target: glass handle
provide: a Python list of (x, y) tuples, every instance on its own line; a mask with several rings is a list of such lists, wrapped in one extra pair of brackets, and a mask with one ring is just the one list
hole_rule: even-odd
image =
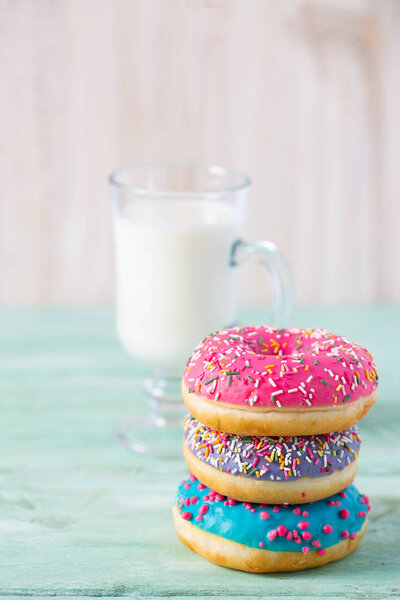
[(274, 296), (273, 311), (273, 325), (280, 326), (287, 326), (291, 317), (292, 305), (292, 285), (290, 271), (285, 259), (274, 243), (267, 241), (261, 241), (251, 244), (238, 239), (233, 245), (231, 255), (230, 266), (236, 266), (248, 259), (255, 260), (266, 268), (269, 274), (272, 284)]

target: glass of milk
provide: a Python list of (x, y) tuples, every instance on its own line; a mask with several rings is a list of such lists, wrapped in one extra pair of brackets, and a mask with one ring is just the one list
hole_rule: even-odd
[(145, 390), (153, 411), (143, 419), (136, 418), (122, 424), (118, 433), (120, 440), (135, 451), (167, 456), (181, 455), (181, 420), (184, 410), (180, 392), (180, 381), (186, 361), (196, 344), (211, 332), (236, 323), (236, 302), (235, 277), (238, 264), (251, 256), (266, 266), (274, 293), (274, 324), (286, 324), (291, 305), (290, 278), (286, 263), (274, 244), (266, 241), (249, 244), (239, 238), (251, 181), (244, 173), (218, 166), (167, 164), (140, 164), (115, 171), (109, 178), (113, 204), (116, 276), (116, 318), (118, 335), (125, 349), (135, 358), (150, 367), (152, 374), (145, 382)]

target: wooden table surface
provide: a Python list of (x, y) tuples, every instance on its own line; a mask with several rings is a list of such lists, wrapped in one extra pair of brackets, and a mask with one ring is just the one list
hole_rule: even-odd
[[(122, 418), (146, 409), (140, 387), (146, 371), (123, 352), (115, 336), (112, 311), (103, 309), (9, 309), (0, 311), (0, 400), (2, 429), (0, 444), (0, 596), (81, 596), (164, 598), (168, 597), (223, 598), (384, 598), (400, 596), (400, 415), (398, 383), (399, 373), (400, 308), (299, 309), (293, 321), (300, 326), (323, 326), (367, 345), (376, 358), (381, 382), (378, 403), (360, 426), (363, 439), (357, 483), (360, 490), (371, 496), (370, 528), (359, 550), (352, 556), (323, 568), (294, 574), (253, 575), (217, 567), (186, 549), (175, 536), (170, 513), (176, 487), (186, 470), (183, 461), (168, 462), (131, 455), (114, 441), (113, 429)], [(262, 322), (262, 312), (252, 311), (242, 314), (242, 322)]]

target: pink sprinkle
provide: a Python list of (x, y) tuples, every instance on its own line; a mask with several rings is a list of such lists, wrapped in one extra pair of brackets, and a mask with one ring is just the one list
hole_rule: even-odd
[(255, 513), (256, 511), (255, 507), (254, 509), (253, 507), (251, 510), (252, 513)]
[(273, 508), (273, 512), (279, 512), (280, 509), (279, 506), (275, 505)]
[(204, 501), (209, 501), (210, 497), (209, 499), (209, 495), (205, 495), (203, 498)]
[(192, 496), (190, 499), (190, 503), (193, 504), (197, 503), (198, 499), (196, 496)]
[(261, 514), (260, 515), (261, 519), (266, 520), (270, 518), (270, 516), (268, 512), (264, 511), (263, 511), (259, 513)]
[(298, 534), (297, 530), (293, 530), (293, 535), (296, 540), (298, 538)]
[(264, 542), (260, 542), (259, 545), (260, 547), (264, 547)]
[(306, 493), (304, 492), (302, 492), (302, 497), (305, 498), (306, 497)]
[(303, 546), (302, 549), (303, 554), (307, 554), (309, 552), (309, 548), (307, 546)]
[(285, 535), (287, 531), (286, 527), (284, 525), (280, 525), (277, 527), (277, 531), (278, 535), (282, 537), (285, 536)]
[(196, 517), (196, 521), (203, 521), (203, 517), (200, 515), (199, 515)]
[(299, 507), (297, 507), (291, 512), (297, 516), (301, 514), (301, 511)]
[(261, 504), (258, 506), (263, 509), (268, 507), (270, 505), (265, 504)]
[(307, 531), (306, 531), (302, 533), (302, 538), (306, 541), (310, 540), (311, 536), (311, 533)]
[(288, 533), (287, 531), (286, 539), (290, 541), (293, 537), (293, 534), (290, 530)]
[(192, 513), (188, 512), (189, 511), (185, 511), (181, 513), (181, 517), (186, 520), (191, 520), (192, 518)]
[(313, 540), (311, 543), (311, 545), (317, 548), (318, 548), (322, 545), (321, 544), (319, 540)]
[(245, 503), (244, 505), (246, 510), (251, 510), (252, 506), (250, 503)]
[(224, 499), (224, 495), (223, 497), (222, 495), (218, 493), (216, 494), (215, 495), (215, 499), (218, 501), (220, 501)]
[(317, 552), (319, 556), (324, 556), (326, 553), (326, 549), (324, 548), (322, 548), (317, 551)]
[(335, 506), (335, 501), (333, 500), (329, 500), (328, 503), (329, 506)]
[(198, 486), (197, 486), (199, 491), (203, 490), (206, 486), (204, 484), (200, 483), (199, 482)]
[(337, 507), (340, 507), (341, 505), (341, 503), (338, 499), (335, 503)]
[(302, 515), (303, 517), (307, 517), (308, 515), (308, 511), (304, 510), (303, 512), (302, 510)]
[(208, 512), (209, 508), (209, 506), (205, 504), (204, 504), (200, 507), (199, 512), (202, 515)]
[(342, 492), (339, 492), (339, 496), (343, 498), (346, 498), (346, 493), (344, 491), (340, 491)]
[(301, 543), (301, 539), (302, 538), (298, 537), (294, 540), (295, 542), (295, 543), (299, 544)]
[(357, 533), (355, 532), (351, 532), (349, 537), (351, 537), (349, 538), (353, 540), (357, 537)]
[(328, 534), (332, 533), (333, 529), (331, 525), (327, 524), (323, 526), (323, 529), (324, 533)]
[(341, 533), (341, 537), (344, 539), (347, 539), (349, 536), (349, 532), (347, 530), (343, 530)]
[(367, 507), (367, 511), (370, 511), (371, 510), (371, 506), (368, 502)]
[(275, 530), (270, 530), (268, 534), (268, 538), (270, 541), (274, 540), (277, 534), (277, 531)]
[(236, 500), (235, 500), (231, 498), (228, 499), (228, 504), (231, 506), (236, 504)]
[(309, 527), (309, 523), (306, 521), (301, 521), (298, 523), (298, 527), (303, 530), (304, 529), (305, 529)]
[(188, 498), (187, 497), (184, 501), (185, 506), (189, 506), (190, 504), (190, 499)]
[(189, 476), (190, 481), (195, 482), (193, 481), (197, 481), (197, 479), (190, 471)]
[(186, 484), (185, 482), (184, 489), (187, 490), (189, 489), (191, 484), (187, 482)]
[(340, 517), (343, 519), (347, 519), (349, 516), (349, 511), (346, 509), (341, 509), (339, 512)]

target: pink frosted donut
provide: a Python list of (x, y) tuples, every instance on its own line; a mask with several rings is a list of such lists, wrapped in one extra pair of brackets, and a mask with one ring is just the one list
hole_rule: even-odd
[(182, 386), (183, 398), (191, 414), (202, 423), (214, 429), (231, 433), (251, 435), (308, 435), (342, 430), (353, 425), (365, 415), (376, 399), (378, 378), (376, 368), (372, 357), (367, 350), (341, 336), (337, 336), (322, 329), (308, 330), (295, 328), (283, 329), (262, 326), (258, 327), (247, 326), (242, 328), (230, 328), (209, 336), (195, 349), (184, 371)]

